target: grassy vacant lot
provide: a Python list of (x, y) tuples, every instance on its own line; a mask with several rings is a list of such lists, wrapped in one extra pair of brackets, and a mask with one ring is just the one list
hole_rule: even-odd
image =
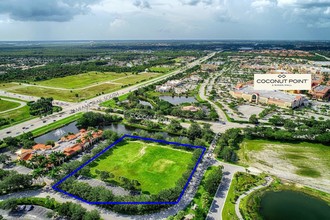
[[(102, 93), (107, 93), (115, 91), (121, 88), (121, 85), (115, 84), (100, 84), (102, 85), (97, 85), (86, 89), (78, 90), (65, 90), (53, 89), (45, 88), (34, 86), (21, 86), (20, 88), (16, 88), (9, 91), (15, 93), (34, 96), (41, 97), (52, 97), (57, 100), (69, 101), (70, 102), (75, 102), (87, 99), (94, 97), (98, 94)], [(76, 94), (78, 94), (78, 97), (76, 97)]]
[(149, 70), (152, 72), (156, 72), (165, 73), (169, 72), (171, 69), (172, 68), (162, 67), (151, 67)]
[[(1, 86), (0, 88), (6, 91), (21, 94), (39, 97), (52, 97), (57, 100), (67, 101), (72, 102), (76, 102), (81, 101), (92, 98), (100, 94), (104, 94), (116, 91), (122, 88), (122, 86), (129, 85), (133, 85), (144, 80), (148, 80), (159, 76), (162, 74), (154, 73), (142, 73), (137, 75), (133, 74), (129, 74), (125, 77), (125, 73), (120, 73), (117, 77), (116, 73), (106, 73), (110, 75), (108, 75), (101, 73), (87, 73), (83, 74), (61, 78), (57, 78), (49, 80), (38, 82), (39, 85), (53, 87), (55, 88), (44, 88), (37, 85), (30, 85), (8, 84), (4, 84), (3, 89)], [(103, 82), (110, 80), (111, 77), (113, 83), (109, 82)], [(91, 87), (86, 88), (82, 88), (82, 85)], [(94, 84), (98, 82), (101, 83)]]
[(112, 173), (115, 175), (114, 180), (120, 182), (119, 177), (122, 176), (132, 180), (136, 180), (140, 182), (142, 191), (147, 191), (152, 194), (156, 194), (164, 189), (175, 187), (176, 183), (187, 169), (187, 165), (192, 159), (192, 153), (182, 150), (172, 148), (172, 147), (155, 143), (147, 143), (140, 141), (126, 141), (122, 144), (117, 146), (112, 152), (110, 151), (104, 154), (91, 164), (91, 173), (94, 177), (99, 178), (95, 171), (97, 169), (100, 171), (107, 171)]
[[(117, 107), (118, 108), (118, 106), (116, 104), (115, 100), (111, 99), (112, 100), (109, 100), (105, 102), (101, 103), (101, 106), (113, 108)], [(126, 94), (119, 96), (118, 98), (120, 102), (126, 100), (128, 97), (130, 93), (126, 93)]]
[(85, 87), (90, 85), (107, 81), (110, 81), (118, 79), (124, 77), (131, 76), (131, 73), (119, 73), (107, 72), (103, 73), (99, 72), (91, 72), (87, 73), (77, 75), (69, 76), (68, 76), (61, 78), (56, 78), (36, 83), (39, 85), (62, 88), (73, 89)]
[(20, 104), (16, 102), (13, 102), (5, 100), (1, 100), (1, 97), (0, 100), (0, 112), (9, 110), (17, 107), (21, 105)]
[(296, 174), (305, 177), (317, 178), (321, 177), (324, 179), (330, 179), (330, 172), (329, 174), (330, 166), (330, 147), (320, 144), (315, 144), (303, 142), (301, 143), (288, 143), (260, 140), (244, 140), (238, 153), (240, 159), (240, 163), (266, 168), (276, 170), (280, 172), (284, 172)]
[(24, 107), (11, 111), (5, 113), (1, 113), (0, 116), (2, 118), (6, 118), (10, 120), (11, 121), (10, 125), (6, 125), (1, 127), (0, 128), (1, 129), (17, 124), (34, 118), (36, 117), (30, 115), (29, 112), (29, 108), (28, 106), (24, 106)]

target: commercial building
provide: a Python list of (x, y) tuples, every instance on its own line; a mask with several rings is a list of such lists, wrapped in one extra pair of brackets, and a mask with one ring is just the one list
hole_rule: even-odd
[(321, 100), (329, 101), (330, 99), (330, 86), (322, 85), (318, 85), (314, 87), (313, 87), (311, 91), (309, 92), (313, 97), (314, 98)]
[(241, 85), (237, 87), (236, 88), (236, 89), (230, 92), (231, 95), (236, 98), (242, 98), (247, 101), (258, 104), (260, 103), (263, 104), (271, 105), (275, 105), (282, 108), (296, 108), (308, 104), (308, 101), (306, 97), (302, 95), (294, 95), (279, 91), (254, 90), (253, 86), (249, 85)]

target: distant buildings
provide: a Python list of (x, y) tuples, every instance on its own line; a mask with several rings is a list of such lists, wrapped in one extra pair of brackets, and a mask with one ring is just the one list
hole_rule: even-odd
[(180, 80), (171, 80), (162, 85), (156, 86), (156, 91), (161, 93), (173, 91), (177, 94), (180, 94), (185, 93), (197, 87), (198, 82), (202, 81), (203, 80), (200, 76), (193, 74), (194, 75), (190, 75), (190, 76)]
[(258, 104), (260, 103), (270, 105), (275, 105), (282, 108), (296, 108), (308, 104), (308, 101), (305, 96), (299, 95), (294, 95), (279, 91), (254, 90), (253, 86), (249, 85), (239, 85), (236, 89), (230, 92), (231, 95), (236, 98), (242, 98), (247, 101)]
[(321, 100), (329, 101), (330, 99), (330, 86), (322, 85), (318, 85), (312, 88), (312, 90), (308, 93), (310, 94), (314, 97), (313, 98)]

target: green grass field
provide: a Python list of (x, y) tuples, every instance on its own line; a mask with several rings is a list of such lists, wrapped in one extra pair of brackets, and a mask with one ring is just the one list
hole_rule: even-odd
[(73, 89), (85, 87), (91, 85), (102, 82), (115, 80), (124, 77), (131, 76), (131, 73), (119, 73), (107, 72), (103, 73), (99, 72), (91, 72), (87, 73), (77, 75), (69, 76), (68, 76), (61, 78), (56, 78), (44, 81), (38, 82), (37, 85), (41, 85), (46, 86), (61, 88)]
[[(115, 100), (111, 99), (112, 100), (109, 100), (105, 102), (101, 103), (101, 106), (113, 108), (117, 107), (118, 108), (119, 108), (116, 104)], [(123, 95), (122, 95), (118, 97), (119, 101), (123, 101), (127, 99), (130, 93), (128, 93)]]
[(17, 107), (21, 105), (20, 104), (16, 102), (6, 101), (8, 100), (1, 100), (0, 98), (0, 112), (6, 111)]
[[(84, 89), (80, 90), (72, 90), (72, 92), (69, 90), (65, 90), (51, 89), (34, 86), (21, 86), (21, 87), (10, 90), (10, 92), (12, 92), (20, 94), (28, 95), (40, 97), (52, 97), (57, 100), (60, 100), (72, 102), (76, 102), (94, 97), (98, 94), (102, 93), (109, 93), (117, 90), (121, 88), (121, 85), (115, 84), (100, 84), (102, 85), (98, 85)], [(76, 97), (76, 94), (78, 94), (78, 97)]]
[(137, 180), (140, 182), (142, 191), (147, 191), (152, 194), (156, 194), (164, 189), (175, 187), (176, 183), (187, 169), (187, 165), (192, 159), (192, 153), (182, 150), (174, 149), (168, 146), (160, 145), (156, 143), (147, 143), (140, 141), (127, 141), (122, 145), (117, 147), (111, 152), (107, 152), (91, 164), (91, 173), (93, 177), (99, 178), (95, 171), (97, 169), (100, 171), (107, 171), (113, 173), (115, 176), (114, 180), (120, 182), (119, 177), (122, 176), (132, 180)]
[[(275, 168), (279, 169), (283, 168), (284, 171), (291, 172), (301, 176), (316, 178), (320, 177), (330, 179), (330, 173), (328, 172), (330, 169), (330, 147), (320, 144), (316, 144), (303, 142), (299, 143), (287, 143), (263, 140), (245, 140), (241, 145), (241, 149), (237, 152), (240, 159), (240, 163), (248, 165), (255, 164), (261, 164), (272, 167), (272, 164), (277, 164)], [(289, 164), (287, 166), (292, 167), (292, 171), (284, 167), (285, 164)]]
[(35, 118), (35, 117), (30, 115), (29, 112), (29, 108), (28, 106), (24, 106), (24, 107), (11, 111), (3, 113), (0, 114), (1, 119), (2, 118), (6, 118), (10, 120), (12, 122), (8, 125), (2, 126), (0, 128), (1, 129), (18, 124), (31, 119)]
[(151, 67), (149, 70), (152, 72), (166, 73), (170, 71), (171, 69), (172, 68), (162, 67)]
[[(6, 84), (3, 84), (3, 89), (1, 86), (0, 88), (6, 91), (21, 94), (39, 97), (52, 97), (57, 100), (72, 102), (77, 102), (92, 98), (100, 94), (104, 94), (120, 90), (122, 86), (129, 85), (133, 85), (144, 80), (149, 80), (157, 77), (163, 75), (158, 73), (142, 73), (137, 75), (133, 74), (128, 74), (127, 78), (123, 72), (117, 76), (116, 73), (108, 73), (108, 75), (105, 73), (100, 73), (96, 74), (95, 72), (61, 78), (57, 78), (49, 80), (38, 82), (39, 85), (54, 87), (55, 88), (44, 88), (37, 85), (22, 85), (10, 83)], [(109, 79), (113, 80), (113, 84), (112, 82), (102, 83), (102, 82), (111, 80)], [(82, 85), (87, 86), (91, 86), (87, 88), (82, 88)], [(60, 86), (63, 89), (59, 89)], [(71, 88), (77, 88), (72, 90)]]

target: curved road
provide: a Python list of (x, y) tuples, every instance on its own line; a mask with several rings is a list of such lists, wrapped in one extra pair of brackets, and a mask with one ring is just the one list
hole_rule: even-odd
[(21, 105), (19, 106), (8, 110), (2, 111), (1, 110), (0, 114), (3, 113), (9, 112), (23, 107), (26, 105), (26, 102), (16, 100), (3, 98), (0, 98), (0, 100), (3, 100), (11, 102), (19, 103)]
[(251, 189), (240, 196), (237, 200), (235, 204), (235, 211), (237, 216), (240, 220), (244, 220), (243, 217), (240, 212), (239, 207), (241, 200), (253, 192), (257, 190), (268, 186), (272, 183), (273, 179), (270, 177), (266, 177), (266, 183), (262, 185), (260, 185), (256, 187)]

